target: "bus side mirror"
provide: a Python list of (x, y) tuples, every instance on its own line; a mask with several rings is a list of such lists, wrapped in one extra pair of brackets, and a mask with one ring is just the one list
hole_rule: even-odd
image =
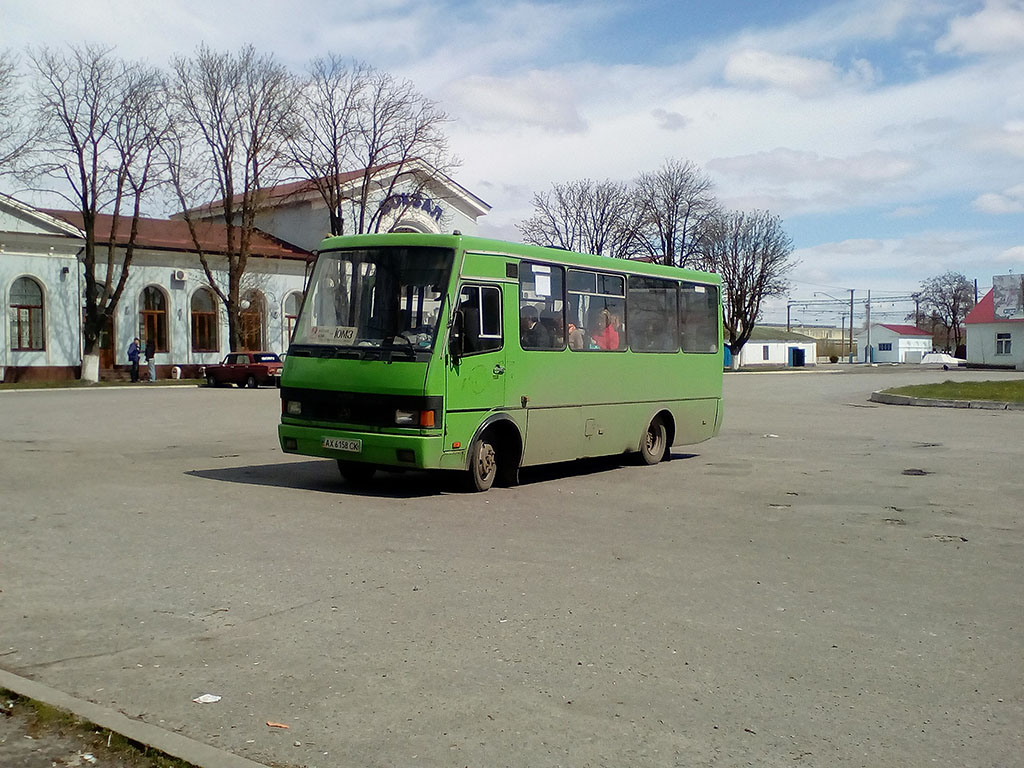
[(450, 329), (448, 345), (449, 353), (453, 362), (458, 362), (464, 354), (464, 340), (465, 318), (463, 310), (457, 310), (454, 315), (452, 324)]

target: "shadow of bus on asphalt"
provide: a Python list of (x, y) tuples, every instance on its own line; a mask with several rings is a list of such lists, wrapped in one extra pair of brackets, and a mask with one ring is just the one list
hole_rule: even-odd
[[(342, 479), (333, 461), (326, 459), (304, 461), (288, 461), (269, 464), (210, 469), (197, 469), (184, 472), (189, 476), (224, 482), (330, 493), (385, 498), (413, 498), (467, 492), (464, 473), (414, 470), (404, 471), (379, 471), (373, 479), (357, 485), (349, 484)], [(615, 455), (527, 467), (520, 471), (519, 486), (534, 485), (603, 473), (624, 468), (642, 469), (631, 455)], [(671, 460), (693, 459), (697, 454), (683, 453), (671, 453)]]

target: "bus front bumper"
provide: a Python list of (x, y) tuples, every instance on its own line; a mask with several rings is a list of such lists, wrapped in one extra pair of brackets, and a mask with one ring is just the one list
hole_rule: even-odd
[(286, 453), (327, 458), (399, 468), (418, 469), (466, 469), (466, 453), (465, 449), (443, 451), (442, 434), (430, 435), (396, 434), (293, 425), (281, 423), (278, 428), (280, 447)]

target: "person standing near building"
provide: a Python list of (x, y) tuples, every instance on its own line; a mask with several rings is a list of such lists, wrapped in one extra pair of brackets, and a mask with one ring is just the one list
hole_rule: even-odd
[(148, 366), (149, 377), (149, 381), (152, 382), (156, 380), (156, 366), (155, 359), (156, 349), (154, 339), (150, 337), (147, 341), (145, 349), (145, 354)]
[(127, 351), (127, 355), (131, 365), (131, 382), (136, 384), (139, 380), (139, 361), (140, 355), (139, 338), (135, 337)]

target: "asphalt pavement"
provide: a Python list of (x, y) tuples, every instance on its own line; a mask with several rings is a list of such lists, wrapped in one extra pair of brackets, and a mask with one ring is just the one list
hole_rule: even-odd
[(951, 378), (1020, 377), (1021, 373), (860, 368), (847, 371), (727, 375), (723, 434), (652, 468), (609, 459), (532, 470), (521, 487), (467, 495), (430, 474), (388, 475), (366, 492), (344, 486), (331, 462), (282, 455), (276, 444), (279, 396), (273, 389), (141, 388), (0, 392), (0, 665), (8, 682), (22, 680), (120, 721), (211, 750), (197, 765), (236, 760), (281, 766), (660, 766), (673, 765), (986, 766), (1019, 765), (1024, 704), (1024, 537), (1021, 527), (1024, 412), (898, 407), (869, 402), (874, 389)]

